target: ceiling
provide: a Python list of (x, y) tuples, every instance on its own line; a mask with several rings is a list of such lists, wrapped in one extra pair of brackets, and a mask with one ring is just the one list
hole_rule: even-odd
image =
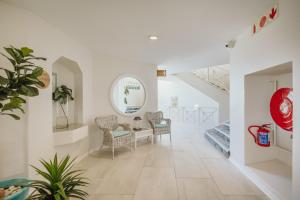
[[(175, 68), (187, 69), (203, 67), (210, 65), (215, 65), (229, 63), (229, 52), (224, 46), (230, 40), (234, 39), (251, 24), (274, 3), (274, 0), (6, 0), (6, 2), (30, 10), (96, 53), (107, 54), (130, 60), (146, 63), (150, 63)], [(159, 36), (159, 40), (155, 41), (149, 41), (148, 36), (153, 34)]]

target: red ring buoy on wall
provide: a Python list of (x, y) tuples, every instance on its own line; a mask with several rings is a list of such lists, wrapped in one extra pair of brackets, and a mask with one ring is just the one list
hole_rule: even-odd
[(293, 131), (293, 93), (292, 88), (281, 88), (276, 91), (273, 95), (270, 102), (270, 112), (273, 119), (276, 124), (283, 129), (289, 131)]

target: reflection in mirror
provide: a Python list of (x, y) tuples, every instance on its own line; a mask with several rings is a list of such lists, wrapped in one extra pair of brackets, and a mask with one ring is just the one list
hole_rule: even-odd
[(125, 78), (118, 79), (113, 86), (112, 91), (112, 98), (113, 104), (115, 108), (120, 113), (128, 115), (133, 114), (137, 112), (144, 106), (146, 98), (146, 95), (145, 90), (143, 85), (140, 81), (135, 78), (129, 77), (123, 77)]

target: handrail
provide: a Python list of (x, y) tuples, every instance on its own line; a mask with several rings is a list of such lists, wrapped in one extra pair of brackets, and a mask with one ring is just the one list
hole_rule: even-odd
[(211, 66), (213, 67), (202, 68), (195, 71), (194, 70), (194, 74), (198, 76), (201, 79), (209, 83), (210, 84), (215, 86), (227, 92), (229, 92), (229, 77), (230, 73), (229, 70), (226, 69), (220, 66)]

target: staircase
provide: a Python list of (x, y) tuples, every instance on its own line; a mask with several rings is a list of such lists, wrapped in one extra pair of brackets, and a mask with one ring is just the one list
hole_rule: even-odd
[[(216, 75), (212, 76), (215, 77), (215, 78), (210, 77), (208, 82), (205, 78), (201, 78), (202, 76), (202, 72), (198, 71), (196, 72), (184, 72), (176, 74), (174, 75), (178, 78), (186, 83), (190, 85), (215, 101), (219, 104), (218, 108), (219, 116), (219, 122), (223, 122), (228, 120), (229, 118), (229, 84), (224, 84), (222, 87), (221, 81), (216, 81)], [(229, 82), (229, 78), (227, 75), (227, 82)], [(199, 74), (201, 74), (201, 77), (199, 77)], [(218, 82), (219, 86), (217, 86), (217, 82)]]
[(230, 122), (226, 122), (224, 123), (219, 125), (213, 128), (208, 130), (205, 132), (205, 136), (210, 143), (214, 145), (216, 149), (217, 149), (221, 152), (224, 153), (225, 156), (228, 157), (230, 156)]
[[(175, 73), (176, 77), (187, 83), (197, 89), (204, 94), (216, 101), (219, 105), (219, 122), (227, 121), (229, 118), (229, 100), (230, 84), (229, 75), (230, 77), (229, 65), (221, 65), (219, 66), (214, 66), (205, 68), (201, 68), (196, 70), (192, 72), (184, 72), (176, 74)], [(211, 129), (209, 129), (205, 132), (205, 136), (210, 143), (214, 145), (216, 149), (223, 153), (226, 157), (230, 157), (230, 122), (225, 122)]]

